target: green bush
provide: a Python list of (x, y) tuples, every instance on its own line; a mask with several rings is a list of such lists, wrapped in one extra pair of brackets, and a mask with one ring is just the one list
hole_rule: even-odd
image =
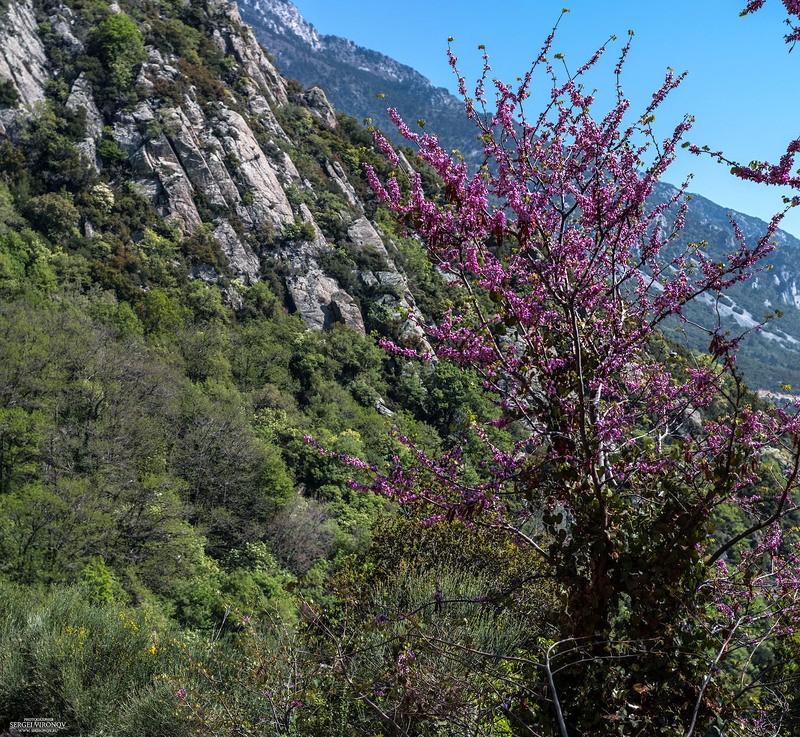
[(193, 262), (201, 262), (212, 266), (217, 269), (223, 269), (228, 262), (223, 253), (217, 240), (213, 234), (213, 226), (207, 223), (182, 239), (180, 246), (182, 252)]
[(96, 149), (97, 155), (106, 163), (111, 165), (123, 163), (128, 159), (127, 155), (114, 140), (104, 138), (98, 142)]
[(294, 222), (285, 224), (282, 236), (285, 241), (292, 242), (298, 241), (313, 242), (316, 236), (316, 232), (312, 223), (303, 222), (296, 216)]
[(69, 238), (77, 234), (77, 229), (80, 219), (80, 213), (73, 203), (59, 194), (51, 192), (32, 198), (28, 203), (24, 212), (32, 224), (54, 242)]
[(189, 731), (177, 712), (175, 694), (167, 676), (180, 666), (179, 653), (166, 632), (159, 629), (144, 612), (90, 604), (81, 589), (57, 590), (43, 597), (28, 589), (2, 585), (0, 591), (0, 724), (7, 727), (10, 721), (20, 721), (29, 716), (45, 716), (67, 724), (59, 733), (62, 737), (92, 737), (104, 734), (125, 735), (188, 735)]
[(21, 292), (33, 288), (48, 291), (54, 287), (56, 279), (52, 266), (53, 256), (40, 237), (29, 228), (25, 228), (22, 232), (10, 232), (0, 236), (0, 288), (6, 292)]
[(152, 31), (162, 46), (164, 46), (171, 52), (193, 64), (200, 64), (201, 60), (198, 51), (204, 37), (198, 30), (187, 25), (177, 18), (159, 18), (152, 23)]
[(139, 315), (146, 333), (158, 337), (176, 333), (183, 327), (188, 311), (178, 300), (159, 289), (153, 289), (142, 296), (139, 305)]
[(126, 598), (122, 588), (112, 570), (108, 568), (102, 556), (96, 556), (84, 568), (81, 573), (82, 582), (88, 593), (89, 599), (92, 603), (103, 604), (111, 604), (123, 602)]
[[(45, 105), (37, 116), (27, 120), (22, 134), (19, 138), (19, 149), (0, 147), (0, 163), (19, 182), (18, 187), (27, 181), (32, 193), (62, 191), (78, 193), (87, 189), (97, 182), (97, 174), (89, 160), (75, 144), (86, 135), (83, 114), (65, 116), (51, 105)], [(21, 196), (17, 192), (18, 202)]]
[(121, 92), (127, 91), (135, 81), (137, 66), (145, 60), (144, 40), (136, 24), (131, 17), (123, 13), (119, 13), (108, 16), (93, 29), (90, 36), (89, 51), (100, 60), (106, 71), (109, 86)]
[(0, 83), (0, 107), (12, 107), (16, 106), (20, 98), (16, 88), (11, 80), (2, 80)]

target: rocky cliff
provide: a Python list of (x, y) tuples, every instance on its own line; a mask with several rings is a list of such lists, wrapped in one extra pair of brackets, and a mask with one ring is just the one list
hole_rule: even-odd
[[(357, 157), (346, 163), (340, 154), (350, 148), (324, 92), (319, 87), (305, 90), (281, 77), (234, 5), (220, 0), (187, 4), (182, 16), (172, 18), (156, 7), (93, 9), (77, 12), (65, 4), (12, 2), (0, 17), (0, 82), (5, 85), (7, 105), (0, 107), (0, 134), (14, 143), (28, 121), (51, 105), (80, 116), (84, 128), (76, 144), (97, 177), (117, 188), (131, 184), (184, 239), (202, 233), (225, 256), (223, 265), (195, 259), (190, 277), (214, 282), (227, 277), (252, 285), (268, 273), (282, 283), (286, 305), (318, 329), (339, 321), (363, 333), (365, 325), (360, 298), (367, 294), (403, 319), (416, 308), (404, 278), (392, 261), (392, 244), (374, 223), (349, 177), (359, 176)], [(133, 17), (142, 35), (145, 53), (129, 91), (99, 89), (108, 78), (109, 61), (96, 31), (97, 18), (116, 14)], [(337, 248), (346, 250), (352, 258), (337, 267), (338, 280), (325, 265), (334, 262)], [(88, 238), (94, 235), (94, 224), (85, 218), (80, 227)], [(357, 267), (357, 261), (371, 261), (378, 265), (374, 272)], [(87, 63), (93, 55), (101, 61), (100, 69)], [(366, 286), (358, 296), (351, 285)]]
[[(43, 45), (38, 33), (38, 26), (32, 3), (28, 0), (27, 2), (11, 4), (0, 18), (0, 80), (5, 80), (16, 93), (21, 108), (28, 110), (45, 98), (45, 87), (49, 74), (49, 66)], [(7, 127), (13, 124), (18, 112), (8, 108), (0, 109), (0, 134), (4, 133)]]

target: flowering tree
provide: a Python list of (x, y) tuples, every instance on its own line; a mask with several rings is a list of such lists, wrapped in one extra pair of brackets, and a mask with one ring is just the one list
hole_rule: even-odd
[[(672, 162), (691, 121), (685, 118), (663, 141), (652, 130), (656, 110), (682, 79), (669, 72), (642, 115), (632, 117), (619, 80), (629, 43), (615, 65), (616, 101), (605, 115), (595, 115), (596, 101), (580, 84), (606, 51), (604, 46), (577, 71), (556, 72), (551, 34), (531, 69), (514, 88), (495, 80), (494, 112), (487, 112), (488, 56), (473, 97), (459, 74), (466, 111), (483, 143), (484, 165), (473, 174), (430, 135), (411, 131), (394, 112), (394, 123), (443, 181), (443, 195), (428, 197), (417, 174), (405, 189), (397, 176), (382, 180), (367, 166), (367, 175), (377, 196), (425, 241), (431, 261), (467, 299), (470, 308), (425, 328), (436, 356), (386, 342), (386, 348), (405, 357), (447, 361), (478, 372), (502, 413), (492, 425), (472, 428), (483, 449), (467, 465), (464, 445), (432, 458), (403, 438), (415, 461), (377, 470), (350, 458), (369, 478), (354, 485), (427, 510), (428, 520), (488, 529), (535, 553), (556, 586), (558, 601), (537, 648), (507, 661), (531, 666), (528, 685), (501, 700), (516, 734), (643, 735), (772, 734), (781, 720), (782, 692), (760, 665), (771, 643), (797, 629), (800, 565), (782, 531), (798, 481), (800, 418), (786, 410), (764, 406), (745, 389), (734, 365), (738, 339), (711, 329), (708, 356), (690, 355), (673, 347), (658, 333), (665, 320), (685, 320), (683, 308), (700, 294), (716, 295), (758, 269), (781, 217), (776, 216), (759, 242), (747, 245), (733, 222), (738, 247), (723, 260), (711, 260), (700, 246), (680, 239), (687, 201), (683, 187), (668, 202), (651, 207), (647, 199)], [(548, 81), (544, 111), (532, 117), (526, 109), (540, 73)], [(733, 533), (714, 529), (723, 512), (741, 521)], [(400, 163), (388, 140), (376, 132), (376, 143), (394, 166)], [(496, 441), (498, 426), (517, 439), (505, 444)], [(437, 589), (436, 606), (447, 596)]]

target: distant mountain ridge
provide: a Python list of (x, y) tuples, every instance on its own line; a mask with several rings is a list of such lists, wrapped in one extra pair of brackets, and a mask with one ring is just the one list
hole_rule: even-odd
[(413, 122), (423, 118), (426, 122), (426, 130), (439, 134), (442, 141), (450, 148), (457, 148), (469, 156), (479, 152), (474, 126), (465, 119), (462, 102), (444, 88), (436, 87), (418, 71), (379, 52), (364, 48), (345, 38), (320, 34), (289, 0), (241, 0), (238, 4), (244, 20), (253, 26), (256, 36), (274, 57), (283, 74), (307, 85), (322, 87), (336, 108), (359, 119), (371, 118), (377, 126), (394, 136), (394, 127), (385, 111), (387, 106), (396, 107), (404, 118)]
[[(709, 297), (690, 306), (685, 315), (690, 319), (708, 325), (719, 317), (721, 324), (733, 334), (752, 330), (743, 343), (738, 362), (753, 388), (775, 392), (784, 384), (800, 386), (800, 260), (800, 239), (780, 229), (774, 237), (775, 248), (762, 265), (762, 269), (747, 281), (731, 288), (715, 302)], [(720, 260), (737, 248), (729, 217), (735, 219), (748, 244), (753, 244), (766, 232), (767, 224), (761, 219), (723, 207), (698, 194), (692, 194), (683, 235), (683, 242), (707, 243), (706, 255)], [(696, 349), (705, 350), (708, 346), (708, 337), (697, 330), (681, 327), (679, 340)], [(652, 197), (654, 202), (664, 201), (676, 190), (671, 184), (659, 183)], [(782, 313), (781, 317), (767, 322), (763, 328), (754, 329), (763, 322), (765, 315), (776, 310)]]

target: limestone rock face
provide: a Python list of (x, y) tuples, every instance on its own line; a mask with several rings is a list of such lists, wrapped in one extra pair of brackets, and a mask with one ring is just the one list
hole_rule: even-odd
[(303, 181), (294, 163), (288, 154), (276, 145), (274, 142), (270, 141), (267, 145), (262, 147), (265, 152), (273, 161), (279, 178), (283, 187), (303, 187)]
[(347, 230), (349, 240), (362, 250), (373, 251), (382, 256), (386, 266), (386, 270), (364, 271), (359, 275), (362, 282), (376, 301), (386, 307), (395, 318), (400, 327), (401, 337), (407, 344), (428, 352), (432, 350), (421, 327), (424, 323), (424, 318), (417, 307), (404, 275), (399, 272), (391, 259), (381, 236), (373, 223), (364, 216), (354, 221)]
[(128, 154), (131, 165), (140, 182), (142, 191), (147, 192), (159, 207), (165, 217), (176, 222), (184, 232), (189, 233), (202, 224), (202, 219), (194, 201), (195, 191), (181, 162), (166, 135), (156, 125), (156, 114), (149, 102), (142, 102), (132, 112), (119, 114), (114, 125), (114, 139)]
[[(214, 91), (193, 87), (180, 58), (163, 48), (149, 47), (134, 84), (138, 101), (115, 112), (99, 109), (88, 77), (82, 73), (73, 81), (65, 105), (71, 111), (85, 111), (86, 139), (75, 143), (97, 167), (96, 147), (109, 123), (114, 141), (127, 156), (136, 189), (151, 200), (161, 216), (187, 236), (203, 227), (214, 237), (227, 264), (192, 263), (189, 277), (217, 283), (230, 277), (251, 285), (263, 277), (261, 258), (279, 266), (290, 304), (310, 327), (324, 329), (339, 321), (363, 333), (364, 322), (357, 299), (323, 268), (343, 238), (375, 259), (373, 271), (358, 273), (351, 262), (353, 281), (365, 286), (360, 292), (390, 308), (402, 322), (416, 309), (403, 275), (395, 268), (381, 234), (365, 215), (364, 207), (341, 162), (332, 155), (319, 159), (319, 176), (343, 195), (338, 225), (325, 234), (313, 214), (320, 193), (291, 160), (297, 149), (306, 168), (309, 160), (302, 141), (292, 141), (281, 124), (280, 108), (292, 104), (306, 109), (318, 125), (333, 131), (337, 126), (336, 113), (323, 90), (315, 86), (304, 91), (293, 89), (281, 76), (249, 27), (243, 24), (236, 5), (225, 0), (206, 0), (206, 15), (214, 20), (210, 38), (227, 60), (238, 65), (234, 87), (221, 79)], [(12, 0), (7, 14), (0, 19), (0, 79), (10, 79), (21, 100), (17, 110), (0, 110), (0, 137), (22, 113), (30, 114), (45, 97), (46, 82), (60, 73), (56, 59), (50, 64), (41, 41), (31, 0)], [(47, 19), (60, 44), (60, 54), (82, 55), (89, 28), (79, 11), (55, 4)], [(94, 231), (90, 222), (83, 225), (87, 238)]]
[(218, 113), (217, 123), (221, 134), (221, 142), (226, 155), (236, 166), (242, 185), (252, 195), (252, 202), (246, 209), (254, 224), (270, 223), (279, 228), (294, 220), (293, 211), (270, 160), (260, 147), (253, 132), (238, 112), (223, 108)]
[(184, 167), (166, 135), (162, 133), (152, 140), (148, 141), (131, 159), (136, 171), (143, 176), (156, 175), (163, 194), (163, 201), (168, 217), (178, 222), (182, 230), (189, 233), (203, 223), (195, 202), (195, 190)]
[(313, 258), (323, 253), (328, 249), (328, 245), (324, 235), (314, 219), (310, 210), (305, 203), (301, 203), (299, 209), (301, 221), (309, 224), (313, 227), (315, 235), (312, 244), (312, 249), (311, 253)]
[(258, 42), (251, 28), (244, 24), (235, 4), (222, 0), (217, 3), (224, 20), (215, 32), (214, 40), (221, 52), (233, 56), (242, 67), (249, 81), (245, 91), (249, 110), (269, 132), (284, 139), (288, 140), (273, 111), (273, 106), (281, 106), (288, 103), (288, 98), (285, 81), (275, 68)]
[[(146, 191), (151, 192), (162, 208), (165, 216), (176, 221), (185, 232), (191, 232), (203, 221), (194, 200), (200, 195), (206, 204), (217, 212), (234, 211), (249, 228), (268, 224), (278, 230), (295, 218), (273, 162), (260, 147), (253, 131), (239, 113), (219, 104), (212, 113), (203, 110), (194, 101), (187, 99), (182, 107), (154, 109), (150, 102), (142, 102), (132, 112), (119, 114), (114, 126), (114, 139), (128, 154), (135, 170)], [(250, 193), (245, 199), (240, 193)]]
[(172, 109), (163, 112), (161, 117), (166, 135), (178, 157), (187, 176), (196, 191), (202, 193), (208, 204), (213, 207), (238, 209), (241, 204), (241, 198), (224, 162), (225, 153), (216, 138), (207, 132), (207, 120), (196, 104), (188, 99), (182, 108)]
[(357, 331), (365, 333), (364, 320), (357, 302), (354, 297), (341, 287), (336, 280), (324, 273), (318, 264), (319, 258), (331, 249), (308, 207), (303, 202), (299, 208), (299, 220), (312, 226), (314, 235), (311, 240), (285, 244), (278, 254), (290, 270), (290, 275), (285, 278), (285, 285), (293, 307), (309, 326), (316, 329), (326, 329), (336, 322), (340, 322)]
[(103, 129), (103, 118), (95, 102), (91, 85), (86, 78), (85, 74), (81, 73), (74, 83), (65, 105), (68, 110), (75, 111), (84, 110), (85, 116), (86, 138), (77, 144), (78, 149), (85, 155), (88, 160), (94, 164), (95, 169), (99, 171), (100, 166), (96, 154), (96, 141), (101, 138)]
[(31, 106), (45, 98), (45, 86), (50, 77), (49, 66), (44, 47), (38, 34), (38, 27), (31, 1), (11, 3), (4, 16), (0, 17), (0, 80), (10, 80), (19, 95), (20, 105)]

